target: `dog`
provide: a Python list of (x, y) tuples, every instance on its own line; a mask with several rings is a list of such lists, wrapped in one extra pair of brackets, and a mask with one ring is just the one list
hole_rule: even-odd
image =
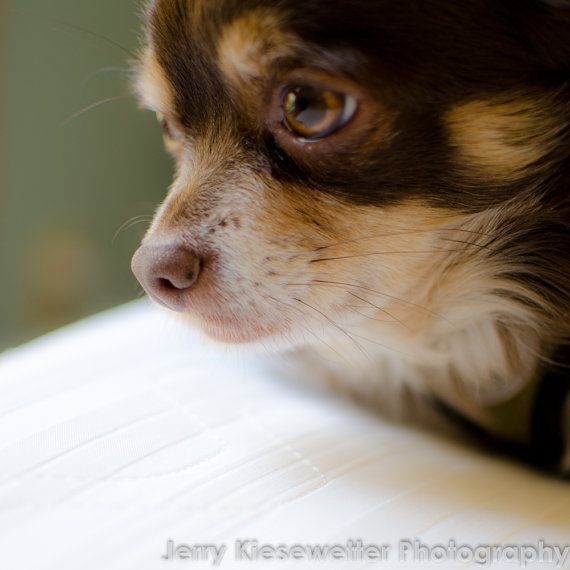
[(403, 386), (543, 466), (564, 473), (570, 472), (570, 274), (570, 3), (560, 0), (430, 0), (152, 0), (146, 12), (146, 36), (135, 85), (142, 104), (156, 113), (177, 168), (174, 180), (131, 264), (135, 275), (150, 297), (219, 342), (266, 345), (301, 355), (314, 372), (381, 398), (391, 386)]

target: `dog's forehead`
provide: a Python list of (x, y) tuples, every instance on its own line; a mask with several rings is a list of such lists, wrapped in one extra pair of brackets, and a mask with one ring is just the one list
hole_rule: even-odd
[(465, 92), (514, 85), (532, 62), (513, 27), (525, 4), (515, 0), (504, 0), (500, 5), (489, 0), (474, 0), (460, 5), (444, 0), (421, 3), (413, 0), (228, 0), (154, 0), (149, 8), (148, 27), (149, 45), (176, 97), (176, 108), (186, 114), (187, 121), (197, 126), (205, 117), (206, 109), (217, 116), (231, 103), (230, 85), (243, 80), (251, 82), (252, 76), (262, 76), (276, 58), (291, 57), (300, 53), (299, 61), (305, 61), (307, 52), (319, 54), (321, 66), (331, 54), (342, 52), (360, 63), (360, 68), (350, 67), (355, 79), (398, 104), (407, 100), (412, 103), (439, 98), (446, 104), (460, 98)]

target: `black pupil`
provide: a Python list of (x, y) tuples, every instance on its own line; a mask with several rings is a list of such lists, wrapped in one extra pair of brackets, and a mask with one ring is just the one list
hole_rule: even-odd
[(296, 119), (303, 124), (309, 127), (320, 124), (324, 117), (327, 111), (326, 102), (320, 92), (310, 87), (307, 86), (294, 89), (294, 109), (293, 113)]
[(299, 95), (297, 98), (296, 102), (297, 112), (300, 113), (304, 111), (309, 107), (310, 103), (309, 99), (308, 97)]

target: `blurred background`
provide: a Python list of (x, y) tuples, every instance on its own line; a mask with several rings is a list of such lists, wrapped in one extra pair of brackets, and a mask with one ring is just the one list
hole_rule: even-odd
[(132, 217), (151, 214), (168, 184), (170, 167), (153, 114), (138, 109), (130, 90), (132, 54), (139, 43), (142, 0), (99, 0), (91, 2), (72, 0), (0, 0), (0, 275), (2, 286), (0, 298), (0, 351), (79, 318), (137, 297), (141, 291), (130, 272), (130, 257), (146, 228), (144, 221), (118, 231)]

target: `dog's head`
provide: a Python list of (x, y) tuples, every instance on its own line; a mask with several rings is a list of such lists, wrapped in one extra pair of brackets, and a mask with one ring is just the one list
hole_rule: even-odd
[(498, 339), (507, 329), (508, 319), (536, 323), (545, 315), (558, 288), (568, 301), (568, 285), (551, 264), (567, 262), (566, 194), (559, 181), (568, 171), (569, 126), (570, 11), (562, 5), (532, 0), (474, 0), (466, 2), (395, 0), (156, 0), (149, 5), (147, 43), (141, 61), (138, 88), (143, 103), (158, 114), (167, 145), (176, 162), (176, 178), (133, 261), (133, 270), (151, 297), (188, 317), (210, 336), (226, 342), (247, 342), (268, 337), (310, 341), (336, 335), (359, 341), (364, 330), (374, 327), (374, 343), (439, 336), (493, 320)]

